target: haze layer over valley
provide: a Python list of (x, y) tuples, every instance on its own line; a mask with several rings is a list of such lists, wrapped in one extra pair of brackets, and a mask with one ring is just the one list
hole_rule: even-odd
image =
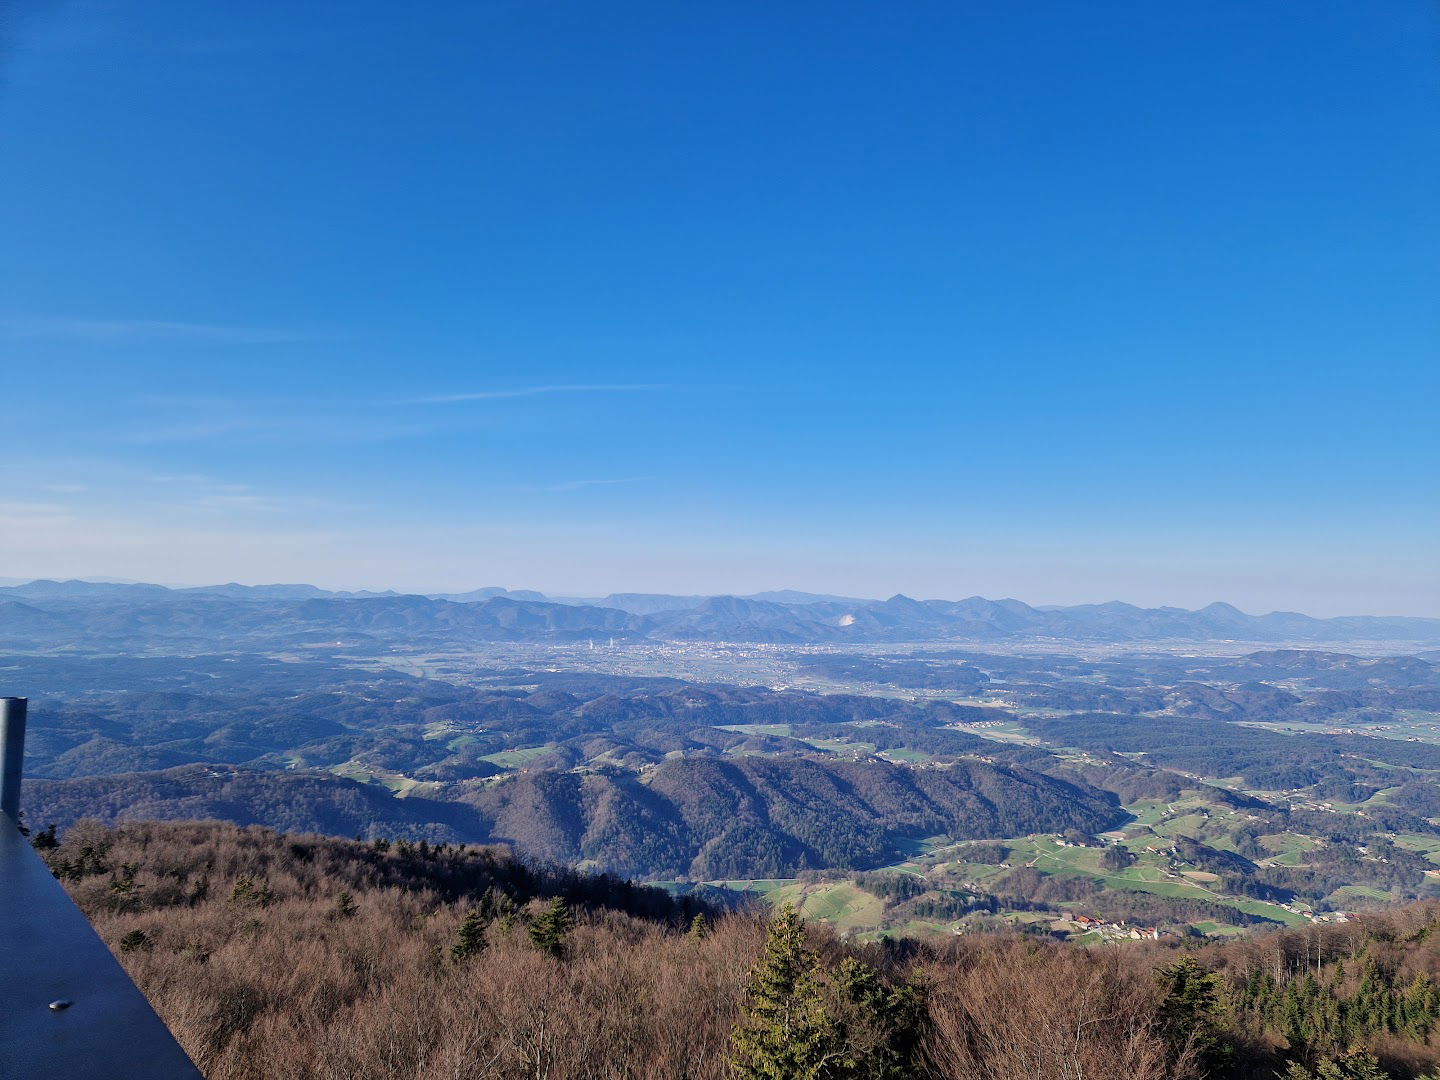
[(40, 581), (0, 588), (0, 641), (58, 643), (82, 633), (89, 642), (125, 640), (137, 645), (199, 640), (276, 645), (337, 637), (355, 643), (414, 645), (423, 641), (573, 641), (598, 637), (623, 641), (733, 641), (787, 643), (898, 643), (931, 641), (1212, 642), (1216, 641), (1440, 644), (1440, 619), (1364, 616), (1317, 619), (1289, 611), (1252, 616), (1219, 601), (1195, 611), (1172, 607), (1144, 608), (1117, 602), (1061, 608), (1037, 608), (1013, 599), (916, 600), (899, 594), (883, 601), (818, 596), (788, 591), (744, 597), (619, 594), (599, 599), (550, 598), (532, 590), (481, 589), (459, 594), (335, 593), (306, 585), (218, 586), (173, 589), (157, 585)]
[(211, 818), (344, 836), (510, 845), (523, 856), (654, 882), (722, 906), (786, 899), (856, 935), (939, 935), (994, 922), (1086, 939), (1132, 929), (1199, 936), (1326, 919), (1383, 902), (1440, 894), (1440, 641), (1440, 620), (1247, 615), (1220, 603), (1197, 611), (1112, 604), (1042, 610), (1013, 600), (864, 600), (785, 593), (757, 597), (621, 595), (589, 600), (494, 589), (445, 596), (336, 594), (304, 585), (170, 589), (152, 585), (38, 581), (0, 589), (0, 673), (7, 689), (28, 694), (37, 719), (29, 753), (28, 812), (33, 823)]

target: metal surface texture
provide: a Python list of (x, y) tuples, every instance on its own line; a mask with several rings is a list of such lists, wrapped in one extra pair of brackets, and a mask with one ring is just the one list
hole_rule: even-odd
[(199, 1080), (200, 1073), (20, 830), (14, 804), (18, 801), (25, 715), (24, 699), (3, 699), (0, 722), (7, 810), (0, 813), (0, 1079), (14, 1080)]
[(0, 1077), (33, 1080), (197, 1080), (201, 1076), (158, 1016), (10, 818), (0, 814)]

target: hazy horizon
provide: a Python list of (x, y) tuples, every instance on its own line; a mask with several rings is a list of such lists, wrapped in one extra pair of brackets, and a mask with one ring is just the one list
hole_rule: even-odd
[(528, 584), (503, 584), (492, 582), (459, 586), (418, 586), (401, 588), (390, 585), (319, 584), (309, 580), (221, 580), (197, 582), (157, 581), (101, 575), (80, 575), (64, 577), (0, 577), (0, 587), (13, 587), (42, 581), (129, 585), (155, 585), (174, 590), (203, 589), (235, 584), (247, 587), (286, 586), (312, 586), (326, 591), (427, 596), (458, 595), (497, 587), (509, 592), (535, 592), (543, 595), (547, 601), (602, 600), (609, 596), (642, 595), (751, 597), (768, 594), (792, 592), (875, 604), (900, 595), (916, 600), (958, 601), (977, 597), (994, 601), (1016, 600), (1038, 609), (1121, 603), (1147, 609), (1172, 608), (1196, 611), (1216, 604), (1233, 606), (1247, 615), (1258, 616), (1276, 613), (1296, 613), (1318, 618), (1357, 616), (1440, 618), (1436, 615), (1380, 611), (1347, 611), (1321, 612), (1287, 608), (1249, 609), (1221, 597), (1200, 603), (1139, 602), (1118, 596), (1092, 599), (1055, 601), (1009, 594), (900, 592), (894, 590), (872, 594), (848, 593), (819, 589), (799, 589), (784, 584), (764, 588), (666, 591), (627, 588), (566, 590), (548, 589)]
[(1011, 596), (1046, 605), (1105, 601), (1336, 614), (1440, 615), (1439, 338), (1433, 282), (1440, 278), (1440, 86), (1433, 77), (1440, 8), (1342, 2), (1304, 13), (1238, 2), (993, 8), (791, 6), (724, 13), (641, 3), (610, 10), (438, 3), (417, 14), (366, 0), (337, 23), (326, 10), (266, 1), (236, 8), (162, 2), (11, 6), (1, 23), (0, 334), (8, 404), (0, 467), (0, 575), (310, 582), (327, 587), (457, 591), (498, 581), (562, 594), (755, 592), (778, 587), (848, 595)]

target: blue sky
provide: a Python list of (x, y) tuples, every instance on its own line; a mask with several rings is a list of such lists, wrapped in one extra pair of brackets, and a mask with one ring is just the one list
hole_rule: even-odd
[(55, 1), (6, 7), (0, 59), (0, 341), (7, 415), (0, 445), (0, 577), (99, 575), (182, 582), (305, 580), (332, 586), (458, 589), (496, 583), (566, 592), (815, 590), (865, 595), (1014, 595), (1037, 603), (1103, 601), (1439, 615), (1440, 394), (1440, 15), (1428, 1), (969, 4), (208, 4)]

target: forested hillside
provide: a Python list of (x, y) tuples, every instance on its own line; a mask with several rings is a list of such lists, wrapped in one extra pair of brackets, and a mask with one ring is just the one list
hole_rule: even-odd
[(472, 647), (438, 654), (357, 651), (331, 644), (295, 651), (126, 655), (71, 649), (0, 655), (5, 686), (33, 693), (25, 804), (34, 825), (212, 818), (285, 830), (439, 843), (503, 843), (531, 857), (642, 879), (787, 899), (858, 934), (944, 936), (992, 918), (1085, 939), (1092, 919), (1190, 937), (1324, 918), (1440, 893), (1440, 670), (1430, 658), (1279, 649), (1203, 656), (1189, 650), (985, 651), (954, 647), (840, 651), (826, 647), (512, 646), (481, 654)]
[(1435, 1075), (1440, 1017), (1440, 904), (1424, 903), (1359, 921), (1186, 950), (1147, 941), (1084, 949), (1031, 937), (982, 933), (934, 943), (852, 944), (822, 926), (803, 926), (787, 909), (769, 921), (752, 914), (727, 915), (609, 878), (534, 869), (495, 851), (442, 845), (334, 840), (216, 824), (134, 823), (114, 831), (88, 825), (33, 840), (205, 1073), (212, 1078), (548, 1077), (719, 1080), (723, 1077), (906, 1078), (913, 1080), (1035, 1080), (1036, 1076), (1146, 1080), (1402, 1080)]
[(447, 802), (418, 797), (395, 800), (382, 788), (330, 776), (189, 766), (161, 772), (31, 784), (30, 813), (35, 822), (65, 826), (85, 816), (106, 821), (206, 817), (333, 834), (400, 835), (429, 841), (509, 842), (529, 855), (565, 863), (582, 863), (629, 876), (711, 878), (782, 876), (822, 867), (863, 868), (894, 859), (898, 838), (942, 833), (965, 839), (998, 838), (1033, 832), (1101, 831), (1125, 817), (1112, 795), (1025, 769), (965, 760), (943, 769), (913, 770), (883, 761), (843, 762), (745, 757), (736, 759), (676, 758), (642, 778), (625, 771), (528, 771), (504, 782), (459, 790)]

